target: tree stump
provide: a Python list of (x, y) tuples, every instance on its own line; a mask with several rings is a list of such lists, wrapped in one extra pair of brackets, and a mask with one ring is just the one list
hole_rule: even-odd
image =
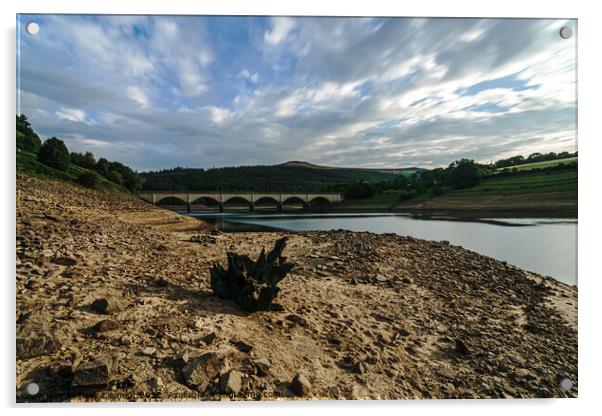
[(243, 310), (250, 311), (269, 310), (280, 289), (276, 286), (295, 265), (281, 255), (286, 245), (287, 236), (277, 240), (272, 250), (267, 255), (263, 248), (256, 262), (252, 260), (247, 256), (228, 251), (227, 254), (228, 268), (224, 269), (221, 264), (217, 263), (211, 268), (211, 286), (214, 293), (219, 297), (235, 301)]

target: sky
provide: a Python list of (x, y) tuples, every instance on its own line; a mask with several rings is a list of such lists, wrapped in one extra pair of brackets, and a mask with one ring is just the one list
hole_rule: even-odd
[[(512, 155), (576, 150), (576, 34), (565, 40), (558, 35), (561, 27), (568, 26), (577, 31), (575, 20), (511, 19), (345, 18), (305, 17), (19, 15), (17, 29), (17, 112), (26, 114), (34, 128), (43, 138), (55, 136), (63, 139), (71, 151), (92, 151), (96, 156), (119, 161), (141, 171), (181, 167), (203, 167), (273, 164), (296, 160), (331, 166), (386, 168), (446, 166), (456, 159), (468, 158), (485, 163)], [(26, 34), (25, 24), (36, 21), (41, 29), (37, 35)]]

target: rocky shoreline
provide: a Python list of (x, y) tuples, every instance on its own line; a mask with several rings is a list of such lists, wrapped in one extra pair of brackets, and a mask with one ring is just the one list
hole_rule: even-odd
[[(208, 225), (153, 206), (128, 195), (96, 192), (59, 182), (45, 181), (17, 174), (16, 391), (18, 402), (55, 401), (132, 401), (326, 399), (499, 398), (510, 397), (577, 397), (577, 288), (517, 268), (448, 243), (421, 240), (390, 234), (353, 233), (345, 231), (313, 232), (217, 233)], [(267, 312), (246, 313), (230, 302), (215, 297), (209, 286), (209, 268), (216, 262), (224, 263), (227, 249), (254, 256), (284, 234), (289, 237), (285, 255), (296, 265), (281, 283), (277, 309)], [(568, 392), (558, 386), (565, 377), (574, 384)], [(31, 395), (30, 384), (36, 383), (40, 392)]]

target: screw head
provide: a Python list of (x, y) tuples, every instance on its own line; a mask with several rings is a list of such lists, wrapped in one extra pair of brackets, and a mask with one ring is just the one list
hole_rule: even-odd
[(25, 29), (28, 34), (32, 35), (36, 35), (39, 31), (39, 25), (35, 22), (30, 22), (26, 24)]
[(30, 395), (36, 395), (39, 393), (40, 389), (39, 385), (36, 383), (29, 383), (26, 387), (26, 392)]
[(568, 39), (572, 36), (573, 32), (571, 28), (566, 26), (565, 26), (560, 29), (560, 36), (564, 39)]
[(564, 391), (570, 391), (573, 387), (573, 383), (570, 379), (566, 378), (563, 378), (560, 382), (559, 384), (560, 388)]

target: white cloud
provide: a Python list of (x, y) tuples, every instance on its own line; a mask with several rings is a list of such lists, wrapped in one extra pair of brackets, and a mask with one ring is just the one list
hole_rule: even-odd
[(131, 86), (127, 88), (127, 90), (128, 94), (130, 99), (131, 99), (137, 103), (144, 109), (148, 108), (150, 103), (148, 98), (146, 94), (144, 93), (140, 87), (136, 86)]
[(59, 118), (65, 120), (75, 122), (80, 122), (87, 123), (86, 119), (86, 115), (85, 111), (79, 109), (69, 108), (65, 108), (61, 107), (61, 109), (55, 113)]
[(234, 114), (229, 110), (228, 109), (219, 107), (211, 106), (212, 107), (208, 107), (208, 108), (210, 112), (211, 120), (215, 123), (220, 124), (231, 118)]
[(265, 42), (269, 44), (274, 45), (278, 44), (284, 40), (288, 34), (293, 28), (295, 24), (294, 20), (288, 17), (276, 17), (272, 19), (272, 30), (265, 33), (264, 38)]
[(245, 70), (240, 71), (238, 75), (238, 77), (242, 78), (247, 79), (254, 84), (257, 84), (259, 77), (258, 73), (253, 73), (253, 74), (247, 69), (243, 69)]

